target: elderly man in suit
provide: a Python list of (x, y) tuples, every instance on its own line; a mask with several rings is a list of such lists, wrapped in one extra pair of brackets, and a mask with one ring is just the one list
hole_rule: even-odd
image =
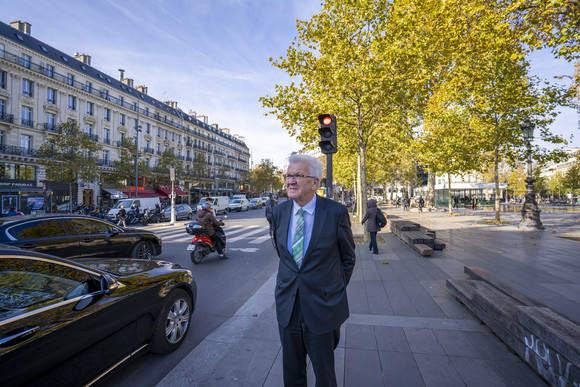
[(279, 257), (279, 266), (275, 293), (277, 316), (283, 352), (283, 362), (284, 382), (286, 386), (307, 386), (306, 357), (310, 357), (316, 378), (316, 386), (336, 386), (334, 363), (334, 351), (338, 345), (341, 324), (349, 317), (346, 289), (352, 274), (355, 262), (355, 246), (347, 208), (339, 203), (316, 195), (323, 171), (322, 163), (316, 158), (305, 155), (292, 155), (289, 160), (289, 166), (285, 176), (289, 200), (272, 208), (272, 223), (274, 243)]

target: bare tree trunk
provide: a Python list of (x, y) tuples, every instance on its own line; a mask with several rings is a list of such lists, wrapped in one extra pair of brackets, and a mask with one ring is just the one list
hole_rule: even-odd
[(73, 209), (72, 207), (73, 205), (73, 193), (72, 195), (73, 187), (73, 183), (69, 183), (69, 213), (72, 213)]
[(428, 178), (428, 189), (426, 197), (426, 206), (429, 208), (434, 208), (435, 206), (435, 185), (436, 179), (435, 175), (436, 174), (431, 171), (429, 171)]
[(500, 200), (499, 181), (499, 153), (497, 149), (495, 150), (494, 159), (494, 171), (495, 193), (495, 220), (496, 222), (500, 222)]
[(452, 215), (453, 213), (453, 205), (451, 191), (451, 173), (447, 173), (448, 181), (448, 203), (449, 215)]

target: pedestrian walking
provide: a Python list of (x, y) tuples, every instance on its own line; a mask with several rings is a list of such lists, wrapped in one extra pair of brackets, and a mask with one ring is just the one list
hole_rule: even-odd
[(458, 208), (458, 203), (459, 199), (457, 195), (456, 194), (453, 198), (453, 208)]
[(418, 202), (418, 206), (419, 212), (422, 212), (423, 211), (424, 203), (425, 205), (424, 199), (420, 195)]
[(369, 231), (370, 237), (369, 250), (373, 250), (373, 254), (378, 254), (378, 247), (376, 239), (377, 232), (380, 230), (377, 224), (377, 217), (379, 210), (375, 199), (370, 199), (367, 203), (367, 209), (365, 214), (362, 220), (361, 224), (364, 224), (368, 219), (367, 228), (368, 233)]
[(477, 206), (477, 198), (475, 197), (473, 197), (472, 202), (472, 210), (475, 210)]
[(272, 218), (274, 243), (279, 259), (279, 265), (275, 292), (276, 310), (283, 353), (283, 377), (285, 386), (307, 386), (307, 355), (310, 359), (318, 386), (337, 386), (334, 363), (334, 352), (339, 342), (341, 325), (349, 316), (346, 288), (350, 280), (355, 264), (355, 246), (347, 208), (339, 203), (316, 195), (323, 172), (323, 164), (315, 157), (297, 154), (290, 157), (287, 172), (285, 176), (289, 200), (272, 208)]
[(123, 227), (126, 228), (126, 217), (127, 213), (123, 205), (122, 206), (121, 204), (120, 209), (117, 215), (118, 221), (118, 225)]
[(404, 211), (409, 211), (410, 207), (410, 200), (408, 196), (405, 196), (404, 201), (403, 199)]

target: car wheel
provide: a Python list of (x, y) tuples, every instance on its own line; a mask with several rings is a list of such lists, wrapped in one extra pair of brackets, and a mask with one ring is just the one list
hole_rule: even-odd
[(153, 251), (152, 247), (150, 243), (146, 241), (140, 241), (134, 246), (132, 250), (131, 255), (132, 258), (143, 259), (150, 259), (153, 255)]
[(174, 289), (166, 298), (154, 326), (154, 331), (151, 342), (151, 351), (155, 353), (164, 354), (172, 352), (180, 346), (188, 332), (191, 320), (191, 314), (193, 310), (191, 296), (185, 290), (179, 289)]
[(148, 220), (144, 218), (141, 222), (143, 226), (147, 226), (148, 224)]

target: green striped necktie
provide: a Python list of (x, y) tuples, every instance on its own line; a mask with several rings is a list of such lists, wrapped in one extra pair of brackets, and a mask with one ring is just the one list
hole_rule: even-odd
[(292, 245), (292, 252), (293, 258), (299, 269), (303, 259), (304, 232), (305, 232), (304, 217), (304, 212), (303, 208), (300, 208), (297, 213), (298, 213), (298, 218), (296, 223), (296, 227)]

